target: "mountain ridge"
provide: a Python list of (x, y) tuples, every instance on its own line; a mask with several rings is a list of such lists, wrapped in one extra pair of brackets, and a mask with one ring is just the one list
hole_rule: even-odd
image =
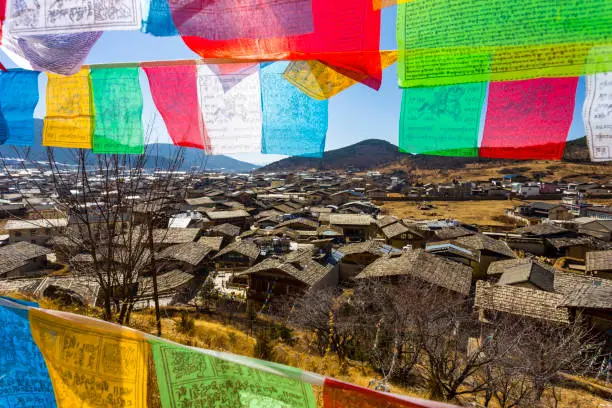
[[(314, 168), (321, 170), (339, 170), (351, 167), (361, 170), (373, 170), (392, 165), (402, 165), (422, 169), (458, 169), (474, 163), (506, 165), (512, 163), (527, 163), (535, 160), (490, 159), (479, 157), (455, 157), (423, 155), (412, 155), (400, 152), (397, 146), (387, 141), (379, 139), (367, 139), (349, 146), (324, 152), (323, 158), (291, 157), (280, 160), (259, 168), (256, 172), (294, 171), (305, 170)], [(563, 161), (578, 163), (590, 163), (586, 139), (584, 137), (567, 142), (564, 154)]]
[[(204, 170), (219, 170), (241, 172), (249, 172), (258, 168), (259, 166), (222, 155), (206, 155), (202, 150), (191, 148), (184, 148), (184, 159), (180, 170), (187, 170), (192, 167), (198, 167)], [(148, 168), (161, 168), (168, 167), (170, 159), (179, 147), (169, 144), (158, 144), (147, 145), (152, 147), (145, 165)], [(47, 149), (42, 143), (42, 136), (43, 120), (39, 119), (35, 119), (35, 125), (34, 142), (32, 146), (28, 148), (28, 160), (45, 162), (48, 160)], [(56, 148), (54, 151), (55, 160), (60, 163), (68, 165), (77, 165), (71, 149)], [(15, 150), (13, 146), (5, 145), (0, 145), (0, 155), (5, 158), (15, 158)], [(91, 154), (91, 158), (92, 162), (87, 164), (94, 164), (96, 155)]]

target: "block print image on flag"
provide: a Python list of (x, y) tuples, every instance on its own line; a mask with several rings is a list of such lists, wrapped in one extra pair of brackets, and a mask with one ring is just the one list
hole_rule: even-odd
[(315, 408), (316, 404), (311, 385), (298, 379), (287, 378), (262, 370), (257, 369), (238, 363), (215, 357), (208, 351), (191, 349), (187, 347), (150, 338), (150, 342), (158, 381), (162, 408), (181, 408), (186, 406), (217, 407), (276, 407)]
[(55, 311), (36, 309), (30, 309), (30, 324), (32, 335), (42, 354), (49, 372), (55, 393), (58, 408), (88, 407), (105, 408), (126, 407), (145, 408), (147, 399), (147, 370), (149, 359), (149, 348), (144, 333), (135, 330), (86, 317)]
[(578, 78), (543, 78), (530, 80), (503, 82), (494, 82), (490, 84), (485, 123), (479, 156), (493, 158), (524, 159), (539, 159), (558, 160), (562, 158), (568, 133), (572, 122)]
[[(229, 154), (234, 153), (257, 152), (261, 150), (261, 126), (262, 122), (260, 81), (258, 64), (253, 64), (246, 68), (235, 72), (229, 67), (209, 65), (198, 65), (198, 92), (204, 125), (205, 138), (210, 142), (210, 149), (212, 154)], [(228, 70), (234, 73), (222, 74)]]
[(595, 162), (608, 161), (612, 161), (612, 73), (603, 73), (587, 77), (586, 100), (583, 109), (583, 118), (586, 128), (587, 142), (590, 154), (591, 160)]
[(60, 1), (52, 0), (7, 0), (5, 29), (15, 36), (78, 33), (94, 31), (123, 30), (139, 30), (142, 24), (140, 0), (64, 0)]
[(71, 148), (91, 148), (92, 144), (93, 121), (92, 114), (90, 81), (88, 69), (83, 69), (77, 74), (70, 76), (63, 76), (55, 74), (47, 74), (48, 78), (46, 101), (46, 114), (44, 122), (42, 146), (51, 146)]
[(414, 88), (407, 88), (403, 90), (401, 110), (400, 115), (399, 148), (401, 152), (417, 154), (424, 154), (446, 156), (478, 156), (478, 134), (482, 107), (486, 91), (486, 83), (474, 83), (434, 87)]
[(309, 157), (322, 157), (325, 146), (326, 135), (328, 127), (328, 100), (318, 100), (310, 97), (291, 84), (282, 76), (290, 62), (277, 62), (261, 66), (262, 112), (263, 116), (262, 153), (269, 154), (280, 154)]
[(314, 29), (313, 23), (312, 0), (214, 0), (168, 0), (173, 20), (181, 36), (195, 36), (210, 40), (256, 39), (286, 37), (311, 33)]
[(609, 55), (597, 63), (586, 61), (587, 54), (596, 45), (609, 43), (612, 35), (612, 5), (609, 0), (574, 1), (568, 0), (551, 1), (545, 0), (418, 0), (399, 5), (397, 15), (397, 34), (399, 57), (398, 72), (400, 87), (433, 86), (486, 81), (508, 81), (544, 77), (564, 77), (612, 71), (612, 60)]

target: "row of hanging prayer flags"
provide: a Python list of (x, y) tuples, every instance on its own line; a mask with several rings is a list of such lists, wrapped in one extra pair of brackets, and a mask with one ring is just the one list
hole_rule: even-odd
[(184, 0), (116, 0), (112, 2), (79, 3), (49, 0), (0, 0), (1, 13), (6, 2), (6, 19), (3, 29), (2, 48), (22, 67), (68, 75), (78, 72), (85, 58), (103, 30), (140, 30), (158, 36), (180, 35), (188, 47), (205, 59), (259, 62), (272, 60), (317, 61), (377, 90), (381, 82), (380, 30), (380, 8), (397, 4), (397, 34), (399, 57), (398, 78), (401, 87), (454, 85), (463, 83), (507, 81), (548, 77), (571, 77), (612, 71), (612, 24), (612, 0), (571, 1), (523, 0), (355, 0), (347, 3), (341, 0), (253, 0), (242, 2), (227, 0), (188, 2)]
[[(447, 404), (375, 391), (279, 364), (236, 355), (184, 346), (125, 327), (91, 318), (63, 312), (41, 309), (34, 303), (0, 296), (0, 339), (4, 347), (0, 357), (0, 407), (42, 407), (55, 408), (90, 407), (124, 407), (143, 408), (160, 404), (162, 408), (205, 407), (235, 408), (240, 407), (346, 408), (354, 406), (400, 408), (437, 408), (452, 407)], [(312, 387), (322, 388), (322, 401), (317, 401)]]
[[(205, 65), (181, 62), (174, 64), (142, 64), (154, 103), (174, 144), (180, 146), (202, 149), (212, 154), (255, 152), (320, 157), (324, 151), (328, 119), (328, 96), (356, 82), (336, 72), (326, 72), (326, 67), (290, 62)], [(507, 159), (537, 159), (558, 160), (562, 158), (576, 103), (577, 76), (501, 82), (459, 84), (446, 86), (404, 89), (400, 117), (399, 148), (401, 152), (447, 156), (476, 156)], [(139, 154), (144, 151), (145, 137), (142, 121), (143, 98), (137, 66), (103, 66), (84, 69), (72, 76), (48, 74), (43, 140), (45, 146), (92, 149), (96, 153), (116, 153)], [(38, 71), (11, 70), (0, 74), (0, 143), (31, 146), (34, 132), (33, 113), (38, 100)], [(582, 112), (590, 155), (593, 161), (612, 160), (612, 114), (609, 109), (612, 84), (609, 73), (586, 76), (587, 94)], [(308, 76), (300, 89), (294, 84), (300, 75)], [(330, 81), (317, 81), (318, 74), (328, 78), (335, 75)], [(384, 58), (392, 60), (394, 54), (389, 52)]]
[[(184, 64), (168, 65), (144, 64), (142, 67), (147, 77), (153, 101), (164, 121), (174, 145), (203, 149), (212, 154), (226, 154), (248, 152), (320, 157), (324, 149), (328, 119), (328, 101), (311, 98), (282, 77), (288, 62), (278, 62), (266, 64), (249, 64), (236, 72), (234, 66)], [(143, 96), (140, 83), (138, 66), (101, 66), (83, 70), (71, 76), (48, 74), (46, 102), (47, 110), (44, 122), (42, 145), (47, 146), (92, 149), (94, 153), (143, 154), (146, 137), (142, 122)], [(38, 100), (38, 73), (32, 71), (12, 70), (0, 74), (0, 142), (16, 145), (31, 145), (33, 140), (33, 113)]]

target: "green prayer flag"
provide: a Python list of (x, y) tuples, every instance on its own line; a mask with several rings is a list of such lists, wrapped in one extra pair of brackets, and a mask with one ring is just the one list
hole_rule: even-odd
[[(238, 408), (242, 407), (257, 408), (315, 408), (316, 404), (311, 385), (299, 380), (293, 375), (289, 378), (240, 364), (241, 359), (246, 364), (252, 365), (253, 360), (232, 355), (232, 361), (212, 356), (187, 347), (169, 343), (155, 339), (149, 339), (151, 346), (159, 388), (162, 408), (181, 408), (187, 406), (195, 406), (222, 408)], [(261, 362), (261, 366), (276, 369), (278, 365), (271, 365)], [(288, 374), (295, 373), (297, 369), (289, 368)]]
[(93, 142), (93, 152), (101, 154), (144, 154), (144, 139), (143, 128), (141, 119), (143, 107), (143, 103), (139, 80), (139, 67), (122, 67), (120, 68), (91, 68), (91, 77), (95, 114), (95, 126)]
[(457, 85), (423, 88), (407, 88), (403, 90), (401, 111), (400, 115), (399, 146), (400, 152), (447, 156), (478, 156), (478, 138), (481, 112), (487, 87), (487, 83), (474, 83)]
[(596, 60), (586, 61), (587, 54), (596, 46), (609, 43), (612, 35), (612, 0), (418, 0), (399, 5), (397, 14), (398, 62), (399, 84), (404, 87), (444, 85), (486, 81), (506, 81), (545, 77), (564, 77), (612, 71), (612, 54), (601, 48)]

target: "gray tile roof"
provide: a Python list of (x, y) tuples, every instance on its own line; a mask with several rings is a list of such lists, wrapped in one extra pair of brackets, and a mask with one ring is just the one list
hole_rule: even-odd
[[(173, 291), (190, 282), (195, 277), (188, 273), (177, 269), (157, 276), (158, 293), (162, 294)], [(152, 277), (143, 277), (139, 279), (139, 296), (153, 296), (153, 290)]]
[(241, 254), (253, 260), (259, 256), (260, 250), (258, 246), (254, 243), (250, 241), (243, 240), (234, 242), (224, 248), (215, 255), (214, 258), (219, 258), (228, 253), (232, 252), (236, 252)]
[(542, 237), (550, 235), (558, 235), (570, 232), (566, 229), (552, 224), (536, 224), (517, 229), (516, 232), (524, 236), (529, 236)]
[(211, 228), (210, 227), (210, 231), (217, 232), (221, 233), (229, 237), (235, 237), (239, 235), (240, 235), (240, 227), (228, 223), (224, 223)]
[(302, 259), (289, 262), (275, 258), (268, 258), (254, 266), (239, 274), (243, 275), (247, 275), (265, 271), (278, 270), (288, 275), (309, 286), (313, 286), (331, 272), (333, 268), (331, 265), (323, 266), (311, 259)]
[(562, 306), (564, 295), (521, 287), (505, 285), (493, 285), (484, 281), (478, 281), (476, 284), (475, 307), (479, 309), (489, 310), (501, 312), (543, 320), (564, 323), (569, 323), (569, 312), (567, 308)]
[(386, 238), (390, 239), (401, 234), (408, 232), (411, 230), (402, 224), (402, 223), (399, 222), (392, 224), (382, 228), (382, 231)]
[(587, 272), (612, 270), (612, 250), (607, 250), (605, 251), (595, 251), (586, 253), (586, 270)]
[(507, 244), (506, 242), (489, 237), (482, 234), (473, 234), (475, 235), (463, 236), (452, 241), (459, 246), (464, 246), (470, 249), (483, 251), (484, 250), (511, 258), (517, 257)]
[(575, 289), (566, 295), (561, 304), (564, 306), (572, 308), (591, 309), (612, 310), (612, 285), (583, 284), (573, 288)]
[(213, 250), (212, 248), (198, 241), (199, 242), (189, 242), (181, 244), (173, 245), (160, 252), (158, 256), (161, 259), (175, 260), (187, 263), (194, 266), (200, 264), (205, 257), (210, 254)]
[(528, 258), (512, 258), (514, 259), (509, 259), (492, 262), (489, 266), (487, 270), (487, 275), (500, 275), (504, 273), (508, 269), (520, 265), (529, 264), (533, 261)]
[(566, 295), (571, 293), (578, 287), (583, 285), (602, 286), (612, 286), (612, 280), (609, 280), (591, 276), (587, 276), (576, 273), (562, 271), (556, 270), (554, 277), (554, 291), (558, 293), (566, 294)]
[(388, 216), (388, 215), (376, 220), (376, 223), (379, 228), (383, 228), (387, 226), (397, 222), (400, 221), (398, 218), (391, 216)]
[(395, 252), (399, 253), (400, 251), (396, 249), (392, 248), (380, 241), (369, 240), (363, 242), (347, 244), (342, 246), (338, 248), (338, 251), (345, 255), (348, 255), (362, 253), (368, 253), (381, 256), (389, 253), (390, 252)]
[(205, 245), (209, 247), (214, 251), (216, 252), (220, 250), (223, 242), (223, 237), (202, 237), (197, 241), (200, 243)]
[(436, 237), (441, 240), (449, 240), (457, 238), (464, 236), (471, 235), (475, 234), (475, 232), (460, 226), (455, 227), (449, 227), (440, 229), (435, 231)]
[(283, 227), (287, 226), (294, 229), (304, 229), (302, 228), (297, 228), (297, 224), (302, 224), (312, 229), (317, 229), (318, 225), (320, 224), (316, 221), (311, 220), (307, 218), (302, 217), (298, 217), (300, 218), (297, 218), (285, 221), (278, 224), (277, 227)]
[(230, 219), (237, 218), (250, 217), (250, 214), (246, 211), (242, 209), (237, 210), (223, 211), (207, 211), (206, 214), (209, 219), (214, 220)]
[(515, 285), (523, 283), (530, 283), (545, 291), (552, 292), (554, 291), (554, 268), (536, 261), (530, 261), (532, 262), (519, 264), (506, 269), (501, 276), (497, 284), (500, 285)]
[(472, 275), (472, 268), (453, 261), (428, 253), (421, 249), (408, 251), (401, 256), (395, 257), (387, 257), (380, 258), (364, 268), (362, 272), (355, 278), (359, 279), (387, 277), (404, 275), (413, 277), (465, 295), (469, 294)]
[(0, 247), (0, 276), (23, 266), (27, 264), (31, 260), (38, 257), (52, 253), (53, 251), (47, 248), (24, 241)]

